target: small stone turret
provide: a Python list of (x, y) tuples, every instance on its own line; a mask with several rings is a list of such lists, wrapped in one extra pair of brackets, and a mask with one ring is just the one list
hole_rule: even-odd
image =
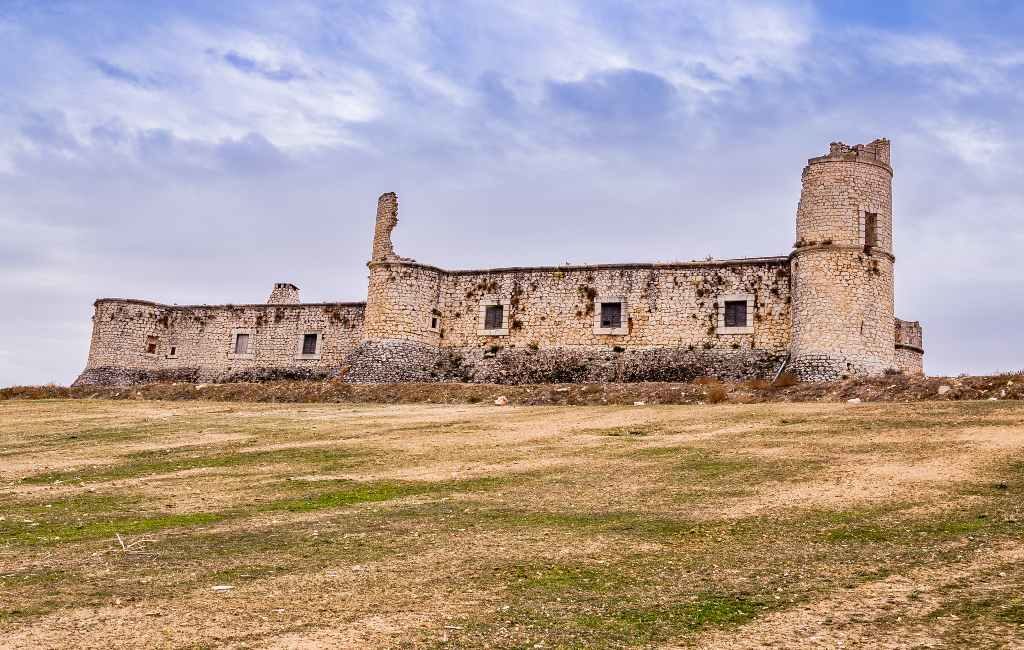
[(895, 366), (892, 231), (892, 175), (889, 140), (879, 139), (868, 144), (851, 146), (833, 142), (827, 155), (810, 159), (802, 174), (802, 189), (797, 214), (796, 242), (791, 258), (793, 308), (791, 345), (792, 369), (804, 380), (831, 380), (846, 376), (880, 374)]
[(923, 358), (924, 352), (922, 327), (918, 321), (904, 321), (897, 318), (895, 322), (895, 343), (896, 367), (904, 373), (912, 375), (923, 375)]
[(267, 300), (267, 304), (275, 304), (279, 305), (288, 304), (300, 304), (299, 292), (299, 288), (291, 283), (275, 283), (272, 291)]

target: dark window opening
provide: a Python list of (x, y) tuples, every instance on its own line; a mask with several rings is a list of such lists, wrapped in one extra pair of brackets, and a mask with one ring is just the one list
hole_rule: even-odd
[(433, 329), (437, 329), (438, 325), (438, 321), (437, 317), (432, 317), (431, 320), (431, 328)]
[(171, 346), (170, 349), (169, 355), (171, 356), (175, 356), (176, 354), (176, 346)]
[(317, 350), (318, 335), (314, 333), (315, 334), (305, 334), (303, 338), (302, 349), (302, 355), (315, 355)]
[(236, 354), (244, 354), (248, 353), (250, 334), (237, 334), (235, 339), (234, 352)]
[(744, 299), (743, 301), (725, 301), (725, 327), (747, 327), (747, 303)]
[(148, 336), (146, 340), (146, 354), (156, 354), (158, 342), (158, 338), (153, 336)]
[(865, 246), (878, 246), (878, 241), (877, 218), (877, 213), (865, 213)]
[(488, 305), (485, 309), (485, 316), (484, 329), (491, 330), (502, 329), (503, 325), (503, 305)]
[(602, 328), (620, 328), (622, 316), (621, 311), (621, 303), (617, 302), (612, 302), (608, 303), (601, 303), (601, 312), (600, 316)]

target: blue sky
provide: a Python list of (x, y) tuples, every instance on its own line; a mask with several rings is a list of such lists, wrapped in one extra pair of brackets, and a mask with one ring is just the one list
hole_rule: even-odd
[(172, 303), (262, 302), (275, 280), (299, 284), (305, 300), (363, 299), (376, 196), (385, 191), (399, 191), (402, 221), (394, 236), (398, 253), (450, 268), (535, 264), (673, 260), (787, 254), (792, 244), (801, 167), (835, 140), (855, 143), (888, 136), (893, 142), (897, 316), (923, 321), (928, 372), (949, 374), (1024, 368), (1017, 331), (1024, 316), (1024, 174), (1014, 145), (1024, 136), (1024, 3), (864, 2), (789, 3), (544, 1), (516, 3), (460, 2), (28, 2), (0, 0), (0, 305), (0, 384), (70, 382), (85, 363), (94, 297), (137, 297)]

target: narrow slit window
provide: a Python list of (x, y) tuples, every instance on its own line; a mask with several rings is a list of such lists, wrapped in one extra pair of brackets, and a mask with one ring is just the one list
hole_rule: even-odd
[(315, 355), (317, 352), (318, 335), (314, 333), (310, 334), (305, 334), (303, 338), (302, 347), (302, 355)]
[(601, 304), (600, 310), (601, 328), (620, 328), (622, 319), (622, 311), (620, 302), (608, 302)]
[(744, 299), (743, 301), (725, 301), (725, 327), (747, 327), (747, 303)]
[(432, 317), (431, 320), (431, 329), (437, 329), (438, 327), (438, 318), (436, 317)]
[(484, 329), (491, 330), (503, 329), (503, 323), (504, 309), (502, 305), (487, 305), (485, 311)]
[(169, 356), (176, 356), (176, 350), (177, 350), (176, 346), (170, 346)]
[(878, 240), (877, 213), (865, 213), (865, 245), (874, 247), (878, 245)]
[(241, 333), (236, 335), (234, 349), (234, 354), (248, 354), (249, 346), (250, 335)]

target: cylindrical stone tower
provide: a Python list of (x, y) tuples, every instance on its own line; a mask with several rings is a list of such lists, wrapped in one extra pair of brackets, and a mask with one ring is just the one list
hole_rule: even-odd
[(797, 213), (796, 240), (790, 259), (792, 275), (792, 327), (790, 368), (803, 380), (830, 380), (847, 376), (880, 374), (895, 366), (892, 231), (892, 173), (889, 141), (881, 138), (866, 145), (849, 146), (832, 142), (828, 155), (810, 159), (802, 174), (802, 191)]
[(348, 365), (352, 368), (346, 378), (358, 382), (429, 381), (432, 367), (437, 362), (441, 332), (441, 315), (438, 308), (441, 272), (436, 268), (423, 265), (395, 254), (390, 235), (398, 223), (398, 202), (395, 193), (386, 193), (379, 198), (371, 259), (368, 264), (369, 272), (368, 294), (364, 315), (362, 342), (349, 356)]

